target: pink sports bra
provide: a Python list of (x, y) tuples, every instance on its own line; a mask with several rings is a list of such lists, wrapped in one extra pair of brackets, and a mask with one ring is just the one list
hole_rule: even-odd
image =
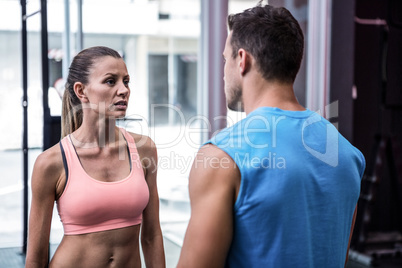
[(64, 235), (73, 235), (90, 233), (126, 227), (136, 225), (142, 223), (142, 213), (149, 201), (149, 190), (147, 185), (137, 149), (133, 137), (123, 129), (121, 130), (128, 146), (131, 173), (125, 178), (121, 180), (113, 182), (103, 182), (92, 178), (84, 171), (69, 135), (62, 139), (60, 143), (66, 175), (66, 186), (61, 196), (57, 201), (57, 207), (64, 230)]

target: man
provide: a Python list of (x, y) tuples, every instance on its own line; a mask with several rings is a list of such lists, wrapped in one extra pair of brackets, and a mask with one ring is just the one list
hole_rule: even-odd
[(293, 83), (302, 61), (304, 40), (300, 26), (288, 10), (267, 5), (262, 6), (261, 2), (255, 7), (228, 17), (229, 33), (223, 54), (225, 61), (224, 73), (225, 91), (228, 108), (246, 111), (247, 117), (233, 126), (220, 132), (200, 149), (193, 164), (189, 180), (189, 189), (191, 204), (191, 218), (186, 233), (178, 267), (257, 267), (343, 267), (346, 261), (350, 238), (365, 162), (363, 155), (337, 132), (335, 127), (319, 115), (302, 107), (294, 96)]

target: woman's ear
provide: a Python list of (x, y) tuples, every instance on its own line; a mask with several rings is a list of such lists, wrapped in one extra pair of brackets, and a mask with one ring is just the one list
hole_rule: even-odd
[(75, 82), (73, 88), (75, 93), (78, 98), (79, 100), (80, 98), (81, 103), (85, 103), (88, 102), (88, 99), (85, 93), (85, 88), (84, 84), (80, 82)]
[(251, 59), (249, 53), (243, 49), (241, 47), (238, 52), (239, 62), (238, 62), (241, 75), (244, 75), (250, 70), (251, 66)]

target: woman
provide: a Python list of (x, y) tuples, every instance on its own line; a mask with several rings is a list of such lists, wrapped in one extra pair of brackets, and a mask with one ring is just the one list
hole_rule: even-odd
[(62, 134), (63, 138), (60, 143), (43, 152), (36, 160), (32, 176), (32, 199), (30, 216), (26, 267), (46, 267), (48, 262), (48, 246), (53, 206), (56, 200), (58, 210), (64, 229), (64, 236), (49, 264), (50, 267), (141, 267), (139, 244), (139, 237), (141, 232), (141, 243), (145, 261), (147, 267), (165, 267), (163, 243), (159, 220), (159, 201), (156, 182), (157, 155), (155, 145), (150, 138), (128, 132), (115, 126), (116, 120), (125, 116), (130, 93), (129, 84), (130, 79), (124, 61), (116, 51), (105, 47), (92, 47), (82, 51), (76, 56), (71, 64), (63, 100)]

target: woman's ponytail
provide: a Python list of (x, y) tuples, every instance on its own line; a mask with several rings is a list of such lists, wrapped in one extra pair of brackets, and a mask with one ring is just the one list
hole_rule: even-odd
[(70, 87), (67, 82), (66, 88), (63, 95), (62, 106), (62, 116), (61, 121), (62, 127), (61, 131), (62, 135), (62, 138), (73, 132), (81, 126), (82, 122), (82, 112), (81, 105), (79, 104), (74, 104), (73, 101), (74, 96), (75, 98), (75, 93), (70, 91), (69, 87)]

